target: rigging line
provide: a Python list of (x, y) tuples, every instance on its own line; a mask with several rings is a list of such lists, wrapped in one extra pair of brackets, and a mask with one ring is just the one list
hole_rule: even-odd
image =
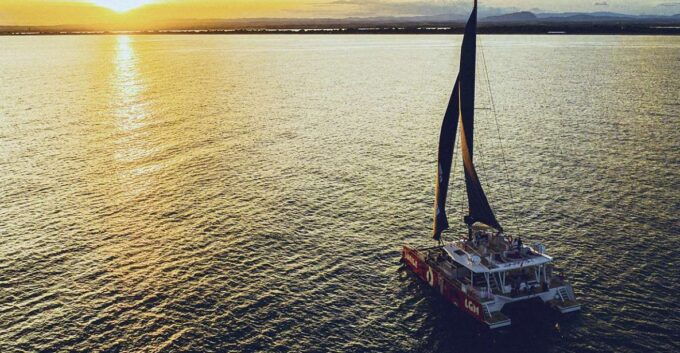
[[(508, 171), (507, 162), (503, 145), (502, 138), (500, 131), (500, 127), (499, 123), (492, 90), (490, 83), (487, 64), (481, 37), (479, 37), (480, 45), (480, 51), (484, 67), (484, 71), (488, 88), (492, 112), (494, 116), (499, 143), (505, 171), (504, 172), (507, 186), (512, 202), (517, 205), (508, 176)], [(515, 216), (514, 218), (515, 228), (519, 235), (521, 230), (519, 224)]]
[[(465, 215), (470, 213), (469, 206), (466, 212), (466, 203), (467, 193), (462, 191), (460, 199), (459, 197), (460, 203), (460, 215), (464, 217)], [(463, 177), (464, 178), (460, 178), (461, 182), (461, 186), (460, 190), (463, 190), (465, 187), (464, 171), (461, 173)]]
[[(482, 146), (482, 139), (478, 138), (476, 141), (477, 147), (476, 149), (480, 156), (479, 160), (480, 170), (483, 176), (485, 175), (487, 176), (484, 162), (485, 158), (483, 154), (484, 149)], [(487, 191), (492, 191), (491, 184), (490, 186), (488, 178), (486, 178), (484, 182)], [(478, 118), (475, 125), (478, 132), (483, 125), (479, 123)], [(477, 65), (476, 67), (476, 71), (482, 70)], [(480, 44), (480, 49), (484, 50), (483, 49)], [(480, 179), (480, 184), (482, 183)], [(474, 74), (477, 76), (477, 73)]]
[[(458, 152), (456, 156), (460, 155), (461, 163), (463, 158), (462, 151), (462, 136), (463, 132), (462, 123), (459, 123), (458, 131), (459, 137), (457, 149)], [(461, 192), (461, 197), (459, 198), (460, 202), (460, 215), (465, 215), (466, 211), (465, 210), (465, 197), (467, 196), (467, 192)], [(463, 178), (458, 178), (455, 180), (459, 180), (460, 186), (457, 190), (464, 190), (466, 187), (465, 180), (464, 165), (462, 169), (463, 173), (462, 174)], [(458, 158), (456, 158), (456, 163), (458, 162)]]
[[(485, 163), (484, 164), (485, 158), (483, 153), (484, 149), (482, 143), (482, 139), (478, 138), (476, 141), (477, 147), (476, 149), (479, 154), (479, 158), (476, 160), (479, 162), (480, 170), (483, 176), (489, 176), (486, 172)], [(480, 180), (480, 185), (488, 191), (486, 192), (494, 192), (489, 181), (489, 178), (485, 178), (484, 181)], [(482, 124), (479, 124), (479, 120), (477, 119), (476, 127), (477, 131), (480, 131), (482, 127)], [(479, 48), (483, 53), (483, 47), (481, 44), (481, 39), (478, 35), (478, 38), (480, 42)], [(479, 65), (476, 65), (476, 71), (480, 71), (481, 69)], [(476, 195), (478, 200), (481, 199), (480, 195)], [(475, 76), (479, 76), (477, 72), (475, 72)], [(486, 203), (490, 203), (488, 199)], [(488, 76), (487, 79), (488, 82)]]
[[(459, 138), (457, 142), (456, 140), (456, 146), (454, 146), (454, 164), (452, 172), (449, 174), (454, 176), (457, 168), (458, 160), (457, 155), (458, 157), (458, 151), (457, 153), (458, 148), (457, 148), (460, 143), (460, 139)], [(453, 193), (449, 193), (449, 197), (451, 197), (451, 194)], [(460, 129), (460, 128), (461, 127), (457, 128)]]

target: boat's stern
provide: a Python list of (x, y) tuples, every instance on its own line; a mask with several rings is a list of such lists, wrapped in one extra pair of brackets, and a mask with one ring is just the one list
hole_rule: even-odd
[(554, 291), (551, 290), (552, 298), (546, 298), (549, 300), (543, 300), (547, 303), (552, 307), (560, 312), (560, 313), (565, 314), (580, 311), (581, 305), (576, 299), (573, 290), (572, 286), (568, 283), (564, 282), (562, 286), (554, 288)]
[(513, 323), (510, 318), (499, 310), (495, 311), (490, 311), (488, 306), (485, 307), (484, 323), (491, 329), (496, 329), (509, 326)]

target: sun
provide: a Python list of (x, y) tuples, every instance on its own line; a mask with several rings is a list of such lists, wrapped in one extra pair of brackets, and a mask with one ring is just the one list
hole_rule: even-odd
[(90, 0), (90, 2), (96, 5), (108, 8), (117, 12), (126, 12), (131, 10), (151, 3), (157, 0)]

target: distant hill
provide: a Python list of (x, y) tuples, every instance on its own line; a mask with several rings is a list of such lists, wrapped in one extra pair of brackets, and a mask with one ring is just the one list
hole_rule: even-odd
[[(165, 23), (163, 27), (199, 28), (203, 29), (210, 28), (242, 29), (271, 28), (275, 29), (290, 28), (327, 28), (372, 27), (453, 26), (458, 26), (466, 21), (469, 15), (463, 14), (450, 13), (430, 16), (382, 17), (317, 18), (313, 19), (279, 18), (229, 19), (195, 20), (181, 20), (170, 23)], [(652, 23), (661, 24), (680, 24), (679, 16), (641, 16), (629, 15), (606, 12), (584, 13), (562, 13), (558, 14), (548, 13), (536, 14), (532, 12), (524, 11), (502, 15), (479, 18), (480, 25), (489, 24), (510, 24), (519, 25), (552, 24), (607, 23), (648, 24)]]
[(578, 13), (570, 12), (572, 13), (541, 13), (537, 14), (538, 20), (549, 22), (559, 22), (572, 23), (581, 22), (604, 23), (618, 22), (633, 23), (648, 23), (653, 22), (664, 23), (677, 21), (677, 17), (673, 16), (647, 15), (632, 15), (608, 12)]
[(531, 12), (519, 12), (497, 16), (491, 16), (481, 19), (479, 23), (506, 23), (532, 25), (543, 24), (543, 25), (550, 24), (573, 25), (586, 24), (599, 25), (619, 23), (632, 25), (636, 24), (645, 25), (656, 24), (661, 25), (680, 24), (680, 15), (666, 16), (644, 15), (631, 15), (609, 12), (577, 13), (578, 12), (560, 13), (541, 13), (535, 14)]
[(159, 26), (166, 28), (179, 28), (186, 29), (190, 28), (203, 29), (213, 28), (230, 29), (260, 29), (264, 28), (279, 29), (299, 28), (308, 29), (378, 27), (426, 26), (431, 25), (437, 26), (459, 24), (466, 22), (469, 15), (451, 13), (431, 16), (411, 16), (395, 17), (391, 16), (375, 17), (322, 18), (257, 18), (235, 19), (189, 19), (166, 22)]
[[(400, 32), (439, 31), (460, 32), (470, 14), (448, 13), (428, 16), (323, 18), (252, 18), (230, 19), (183, 19), (150, 24), (140, 28), (130, 28), (123, 25), (102, 24), (88, 28), (68, 25), (43, 27), (31, 26), (0, 26), (0, 33), (26, 32), (57, 33), (88, 31), (122, 31), (206, 31), (211, 32), (276, 30), (280, 31), (307, 30), (307, 32), (335, 30), (343, 29), (347, 32), (377, 30), (392, 33)], [(680, 26), (680, 14), (665, 16), (631, 15), (609, 12), (582, 13), (578, 12), (558, 13), (538, 13), (524, 11), (479, 18), (480, 33), (542, 33), (555, 32), (578, 33), (659, 33), (674, 34), (679, 31), (668, 29), (661, 31), (660, 27), (673, 28)]]
[(601, 11), (599, 12), (593, 12), (589, 13), (579, 12), (550, 13), (537, 13), (537, 18), (562, 18), (575, 16), (582, 15), (590, 15), (600, 17), (623, 17), (634, 18), (638, 16), (634, 15), (630, 15), (618, 13)]
[(534, 13), (526, 11), (522, 11), (524, 12), (520, 12), (495, 16), (491, 16), (483, 18), (480, 22), (532, 22), (538, 19), (538, 18)]

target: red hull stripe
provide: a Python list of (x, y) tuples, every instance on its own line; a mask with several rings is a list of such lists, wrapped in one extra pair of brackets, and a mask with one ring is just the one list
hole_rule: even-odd
[(441, 296), (482, 323), (484, 323), (483, 311), (479, 302), (474, 298), (468, 295), (445, 279), (436, 268), (429, 266), (419, 255), (417, 251), (404, 245), (402, 253), (402, 258), (409, 268), (419, 277), (429, 285), (439, 292)]

